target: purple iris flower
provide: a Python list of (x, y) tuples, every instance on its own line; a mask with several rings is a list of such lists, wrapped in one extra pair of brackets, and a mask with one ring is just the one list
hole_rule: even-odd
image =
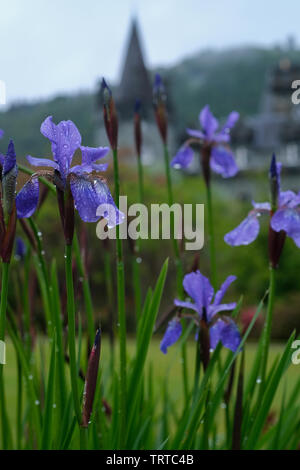
[[(109, 229), (120, 223), (124, 220), (124, 214), (118, 210), (107, 185), (104, 179), (96, 173), (106, 171), (108, 164), (102, 164), (96, 163), (101, 159), (107, 155), (109, 151), (109, 147), (101, 147), (97, 148), (85, 147), (81, 145), (81, 136), (75, 124), (71, 121), (63, 121), (56, 125), (50, 116), (41, 124), (41, 133), (50, 140), (53, 154), (53, 160), (42, 158), (27, 157), (28, 162), (34, 166), (51, 167), (54, 171), (53, 177), (56, 185), (64, 191), (69, 183), (75, 206), (83, 222), (96, 222), (102, 216), (107, 218)], [(82, 163), (79, 165), (71, 166), (74, 154), (80, 148), (82, 155)], [(97, 209), (101, 206), (104, 207), (103, 211)], [(114, 209), (109, 211), (107, 207)]]
[(202, 130), (187, 129), (187, 133), (191, 137), (180, 149), (171, 162), (171, 166), (177, 169), (186, 169), (192, 162), (194, 153), (189, 144), (198, 141), (204, 148), (208, 149), (209, 155), (209, 163), (211, 170), (225, 178), (233, 177), (239, 171), (232, 153), (226, 145), (230, 142), (230, 132), (239, 118), (239, 114), (235, 111), (231, 112), (228, 117), (226, 122), (223, 127), (219, 129), (219, 123), (210, 110), (209, 104), (200, 111), (199, 119)]
[(271, 216), (270, 227), (276, 232), (285, 232), (287, 236), (293, 239), (296, 245), (300, 248), (300, 192), (297, 194), (291, 190), (285, 191), (281, 191), (280, 183), (281, 163), (276, 163), (276, 159), (273, 155), (270, 174), (271, 178), (275, 178), (277, 182), (277, 198), (275, 210), (271, 210), (271, 204), (267, 202), (261, 203), (252, 202), (253, 208), (239, 226), (224, 236), (224, 239), (226, 243), (232, 246), (248, 245), (254, 241), (257, 237), (260, 229), (259, 217), (264, 214)]
[(24, 185), (17, 195), (15, 194), (16, 182), (18, 171), (15, 149), (12, 139), (9, 144), (7, 152), (5, 156), (0, 153), (0, 163), (2, 167), (2, 177), (3, 199), (3, 207), (5, 212), (10, 214), (15, 200), (16, 203), (17, 215), (18, 218), (28, 218), (34, 213), (39, 196), (39, 188), (38, 177), (34, 176)]
[(4, 132), (1, 128), (0, 130), (0, 139), (2, 139), (4, 135)]
[[(188, 274), (184, 277), (183, 286), (188, 295), (194, 301), (183, 301), (176, 299), (174, 303), (178, 307), (190, 310), (196, 312), (195, 322), (198, 326), (202, 319), (208, 325), (210, 334), (210, 348), (214, 350), (220, 341), (227, 348), (233, 351), (236, 351), (241, 341), (241, 337), (238, 329), (233, 320), (228, 317), (217, 318), (216, 315), (224, 311), (231, 311), (235, 309), (237, 303), (221, 303), (226, 292), (231, 283), (236, 280), (236, 276), (229, 276), (222, 285), (219, 291), (214, 295), (214, 290), (208, 278), (202, 275), (199, 270)], [(160, 346), (161, 351), (166, 355), (167, 349), (177, 341), (181, 335), (182, 331), (180, 320), (175, 318), (169, 322), (168, 326)]]

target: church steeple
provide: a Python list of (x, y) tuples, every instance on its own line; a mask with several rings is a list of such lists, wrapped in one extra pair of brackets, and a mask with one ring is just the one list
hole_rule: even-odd
[(145, 64), (140, 40), (139, 31), (136, 18), (133, 17), (125, 59), (122, 72), (121, 79), (117, 96), (118, 106), (121, 113), (124, 117), (132, 117), (134, 106), (136, 99), (141, 100), (143, 109), (145, 114), (148, 114), (152, 104), (152, 91), (151, 82)]

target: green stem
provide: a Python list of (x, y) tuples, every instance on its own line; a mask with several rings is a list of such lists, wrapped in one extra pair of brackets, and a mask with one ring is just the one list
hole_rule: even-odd
[(141, 156), (138, 156), (137, 161), (138, 159), (138, 175), (139, 193), (139, 201), (142, 205), (144, 202), (144, 184), (143, 167), (141, 159)]
[[(140, 316), (142, 306), (141, 293), (141, 285), (140, 264), (137, 260), (135, 254), (134, 254), (132, 258), (133, 283), (134, 288), (135, 302), (136, 320), (138, 324)], [(144, 195), (143, 172), (143, 167), (141, 157), (139, 154), (137, 158), (138, 172), (139, 201), (142, 205), (144, 202)], [(138, 256), (141, 251), (141, 239), (139, 238), (136, 242), (136, 252)]]
[[(124, 447), (124, 438), (126, 434), (126, 396), (127, 388), (126, 355), (126, 322), (125, 299), (125, 285), (124, 266), (122, 241), (120, 238), (120, 228), (117, 224), (116, 229), (117, 266), (117, 281), (118, 303), (119, 338), (120, 342), (120, 418), (119, 441), (120, 448)], [(115, 196), (117, 208), (119, 207), (120, 187), (119, 176), (118, 153), (117, 149), (113, 150), (114, 170)]]
[(210, 254), (211, 276), (212, 285), (216, 290), (217, 286), (217, 278), (216, 263), (215, 242), (214, 233), (213, 214), (211, 188), (209, 185), (206, 185), (207, 205), (208, 227), (209, 250)]
[[(2, 280), (1, 291), (0, 314), (0, 340), (5, 341), (6, 316), (7, 304), (8, 291), (9, 273), (10, 263), (2, 263)], [(9, 444), (8, 431), (8, 421), (6, 409), (5, 398), (4, 384), (3, 377), (3, 364), (0, 363), (0, 401), (1, 413), (2, 433), (3, 449), (7, 449)]]
[(263, 391), (267, 368), (268, 357), (270, 341), (272, 325), (273, 312), (274, 308), (275, 294), (275, 284), (276, 270), (270, 266), (270, 276), (269, 293), (268, 300), (267, 313), (263, 333), (262, 345), (261, 368), (261, 391)]
[[(172, 210), (170, 216), (171, 217), (170, 224), (170, 228), (171, 236), (175, 258), (176, 271), (177, 285), (177, 290), (178, 294), (182, 299), (183, 295), (183, 288), (182, 284), (183, 278), (183, 269), (182, 262), (180, 256), (179, 248), (174, 232), (175, 225), (174, 224), (174, 214)], [(174, 201), (173, 194), (171, 174), (170, 167), (169, 156), (169, 152), (166, 144), (164, 147), (164, 152), (165, 170), (167, 183), (168, 199), (168, 203), (170, 207), (173, 206)]]
[(88, 448), (88, 428), (82, 427), (80, 427), (80, 450), (87, 450)]
[(70, 368), (70, 373), (72, 393), (75, 412), (77, 420), (79, 425), (81, 424), (81, 410), (79, 398), (78, 385), (78, 380), (76, 350), (76, 339), (75, 316), (75, 309), (74, 288), (73, 284), (72, 261), (72, 245), (66, 245), (65, 264), (66, 283), (67, 291), (67, 303), (68, 325), (68, 342), (69, 346)]
[[(175, 225), (174, 224), (174, 214), (171, 210), (170, 217), (170, 229), (173, 246), (173, 249), (175, 257), (176, 274), (177, 288), (177, 293), (179, 298), (182, 299), (184, 295), (183, 286), (183, 277), (184, 277), (182, 260), (181, 260), (179, 248), (174, 232)], [(174, 202), (173, 194), (171, 173), (170, 168), (170, 161), (168, 148), (166, 144), (164, 146), (164, 153), (165, 171), (167, 183), (168, 201), (170, 208)], [(181, 347), (182, 371), (183, 382), (183, 386), (186, 402), (188, 398), (188, 379), (187, 362), (187, 358), (186, 343), (184, 342)], [(183, 327), (183, 334), (187, 326), (185, 321), (182, 321)]]
[(89, 344), (92, 345), (96, 334), (94, 323), (93, 314), (93, 305), (91, 293), (89, 283), (88, 277), (84, 267), (80, 251), (79, 243), (77, 235), (75, 233), (74, 240), (74, 248), (77, 266), (78, 268), (79, 274), (82, 279), (83, 293), (86, 311), (88, 328), (89, 340)]

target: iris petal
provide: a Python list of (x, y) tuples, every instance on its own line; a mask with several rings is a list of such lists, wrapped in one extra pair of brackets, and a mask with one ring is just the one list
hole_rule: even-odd
[(180, 149), (172, 160), (171, 162), (171, 166), (177, 169), (183, 169), (188, 167), (191, 163), (193, 159), (194, 153), (192, 149), (188, 146), (185, 146)]
[(59, 165), (55, 162), (53, 160), (42, 158), (36, 158), (29, 155), (26, 158), (30, 165), (38, 167), (50, 167), (55, 169), (59, 169)]
[(175, 298), (174, 304), (178, 307), (189, 309), (193, 310), (198, 313), (200, 314), (202, 313), (198, 311), (196, 305), (191, 302), (187, 302), (176, 299)]
[(233, 275), (229, 276), (227, 278), (221, 286), (219, 290), (217, 291), (213, 304), (215, 305), (219, 305), (221, 302), (227, 290), (232, 283), (233, 282), (237, 279), (237, 277)]
[(188, 274), (184, 277), (183, 286), (185, 290), (188, 294), (196, 303), (197, 310), (201, 315), (203, 307), (207, 309), (213, 297), (214, 292), (213, 288), (210, 283), (209, 279), (204, 276), (198, 271), (194, 272)]
[[(116, 225), (122, 223), (124, 219), (124, 214), (119, 211), (116, 206), (107, 185), (101, 178), (86, 174), (80, 175), (71, 174), (70, 183), (76, 209), (77, 209), (81, 218), (85, 222), (96, 222), (102, 216), (108, 219), (108, 227), (112, 228)], [(99, 207), (102, 208), (104, 213), (99, 212)], [(108, 210), (103, 209), (106, 205)]]
[(179, 338), (180, 338), (182, 331), (182, 327), (180, 321), (179, 321), (175, 319), (170, 322), (169, 323), (166, 331), (160, 345), (160, 350), (165, 354), (167, 354), (167, 349), (175, 343), (176, 343)]
[(206, 105), (202, 110), (199, 116), (199, 121), (200, 119), (201, 126), (205, 133), (205, 136), (207, 140), (211, 140), (213, 137), (219, 125), (218, 121), (213, 115), (210, 110), (210, 109), (209, 105)]
[(192, 137), (200, 139), (205, 139), (205, 135), (202, 131), (198, 130), (196, 130), (188, 128), (187, 130), (187, 134), (191, 136)]
[(284, 230), (287, 234), (290, 237), (295, 241), (296, 246), (300, 248), (300, 214), (297, 210), (290, 208), (282, 209), (277, 211), (274, 215), (271, 220), (271, 227), (277, 232)]
[(241, 337), (238, 329), (236, 325), (232, 320), (228, 318), (226, 322), (220, 319), (210, 328), (210, 345), (212, 349), (215, 349), (220, 340), (224, 347), (229, 349), (234, 352), (238, 349), (241, 341)]
[(223, 147), (213, 147), (211, 154), (210, 165), (213, 171), (223, 176), (223, 178), (228, 178), (232, 177), (236, 175), (238, 171), (238, 167), (235, 161), (232, 153), (227, 150)]
[(16, 201), (17, 215), (18, 218), (28, 218), (32, 216), (36, 209), (38, 204), (39, 198), (39, 182), (37, 177), (29, 180), (23, 187), (16, 197)]
[(256, 214), (251, 213), (247, 218), (242, 221), (240, 225), (230, 232), (225, 235), (224, 240), (226, 243), (232, 246), (248, 245), (254, 241), (257, 237), (259, 232), (260, 226)]
[(58, 163), (61, 174), (63, 178), (66, 178), (75, 152), (81, 146), (81, 136), (75, 124), (71, 121), (62, 121), (57, 125), (54, 124), (52, 120), (52, 116), (50, 116), (41, 124), (41, 133), (51, 141), (54, 160)]
[(89, 164), (98, 161), (98, 160), (104, 158), (109, 152), (111, 150), (107, 147), (100, 147), (96, 148), (88, 147), (81, 146), (82, 156), (82, 164)]

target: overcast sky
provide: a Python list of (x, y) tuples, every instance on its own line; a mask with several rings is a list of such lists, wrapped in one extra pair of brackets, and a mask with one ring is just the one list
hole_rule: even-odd
[(8, 103), (20, 99), (35, 99), (54, 95), (60, 92), (72, 92), (79, 89), (92, 90), (98, 78), (103, 75), (114, 82), (119, 76), (123, 53), (131, 16), (136, 13), (140, 24), (148, 66), (171, 64), (187, 55), (207, 47), (220, 48), (251, 43), (267, 45), (284, 42), (288, 35), (293, 35), (300, 44), (300, 0), (287, 0), (283, 2), (275, 0), (100, 0), (0, 0), (0, 79), (6, 82)]

